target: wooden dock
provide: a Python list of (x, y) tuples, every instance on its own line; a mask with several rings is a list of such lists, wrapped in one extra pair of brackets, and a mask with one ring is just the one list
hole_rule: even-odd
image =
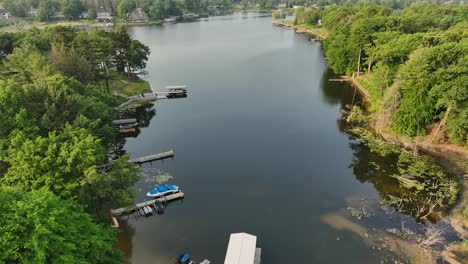
[(118, 130), (120, 131), (119, 132), (124, 134), (129, 133), (135, 133), (136, 131), (136, 129), (134, 128), (122, 128)]
[(351, 81), (348, 79), (329, 79), (329, 81), (334, 82), (340, 82)]
[(144, 93), (136, 96), (130, 97), (129, 97), (127, 101), (121, 104), (117, 107), (117, 109), (121, 109), (125, 108), (131, 104), (135, 102), (151, 102), (155, 101), (159, 99), (163, 99), (181, 97), (186, 97), (187, 95), (186, 90), (182, 90), (186, 88), (187, 87), (185, 86), (168, 86), (165, 88), (169, 90), (163, 91), (159, 91), (147, 93)]
[(180, 192), (176, 193), (159, 198), (151, 200), (136, 204), (135, 206), (125, 208), (111, 209), (111, 215), (114, 216), (118, 216), (131, 213), (145, 207), (150, 206), (151, 206), (156, 203), (156, 201), (164, 202), (168, 202), (173, 201), (184, 198), (184, 196), (185, 196), (183, 192), (179, 191)]
[(129, 162), (140, 164), (153, 161), (160, 160), (172, 157), (174, 156), (174, 154), (173, 150), (169, 150), (169, 151), (164, 152), (141, 157), (133, 159), (130, 159)]
[[(168, 151), (164, 152), (141, 157), (132, 159), (128, 159), (130, 160), (128, 161), (136, 164), (140, 164), (168, 158), (174, 157), (174, 153), (172, 149)], [(114, 162), (109, 162), (109, 163), (101, 165), (96, 166), (96, 170), (99, 172), (110, 171), (112, 167), (113, 163)]]

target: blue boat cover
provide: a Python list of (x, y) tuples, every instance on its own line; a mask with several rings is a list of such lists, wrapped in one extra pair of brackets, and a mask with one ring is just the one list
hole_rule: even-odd
[(169, 190), (175, 191), (176, 189), (173, 185), (167, 184), (163, 185)]
[(168, 184), (163, 184), (165, 185), (155, 187), (155, 188), (149, 191), (149, 193), (153, 195), (158, 193), (162, 193), (168, 191), (168, 190), (175, 191), (177, 190), (174, 185)]
[(190, 255), (188, 253), (184, 253), (181, 257), (180, 261), (182, 262), (186, 261), (190, 259)]

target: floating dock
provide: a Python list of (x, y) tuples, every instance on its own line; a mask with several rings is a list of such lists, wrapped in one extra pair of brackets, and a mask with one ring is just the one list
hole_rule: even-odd
[(159, 99), (165, 99), (169, 98), (186, 97), (187, 95), (186, 86), (168, 86), (164, 88), (167, 90), (165, 91), (160, 91), (143, 93), (136, 96), (130, 97), (129, 97), (127, 101), (121, 104), (117, 107), (117, 109), (121, 109), (126, 107), (135, 102), (151, 102), (155, 101)]
[(185, 196), (183, 192), (179, 191), (179, 192), (165, 196), (140, 203), (139, 203), (132, 207), (113, 209), (111, 209), (111, 215), (115, 217), (116, 216), (118, 216), (128, 214), (141, 209), (143, 210), (147, 207), (152, 207), (157, 201), (164, 202), (168, 202), (184, 198), (184, 196)]
[(138, 124), (137, 119), (133, 118), (128, 118), (130, 119), (122, 119), (114, 120), (112, 121), (113, 125), (121, 129), (127, 129), (134, 128), (139, 125)]

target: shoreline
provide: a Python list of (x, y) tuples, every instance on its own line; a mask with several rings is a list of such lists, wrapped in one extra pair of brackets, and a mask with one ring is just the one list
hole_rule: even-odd
[(273, 19), (272, 24), (272, 25), (280, 27), (284, 27), (293, 29), (297, 32), (298, 31), (302, 31), (302, 33), (307, 33), (312, 36), (313, 36), (316, 41), (321, 41), (325, 40), (327, 36), (326, 32), (319, 32), (318, 29), (320, 28), (311, 28), (303, 24), (297, 25), (293, 25), (294, 21), (282, 20), (277, 20)]

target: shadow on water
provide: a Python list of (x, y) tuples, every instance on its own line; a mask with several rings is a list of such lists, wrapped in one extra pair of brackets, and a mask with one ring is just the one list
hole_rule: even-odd
[(126, 263), (130, 263), (130, 258), (131, 260), (133, 250), (133, 246), (132, 239), (128, 239), (131, 238), (135, 235), (135, 228), (127, 221), (130, 216), (124, 216), (119, 222), (120, 228), (119, 226), (119, 231), (117, 239), (118, 239), (118, 247), (121, 251), (125, 253), (125, 259), (127, 260)]

